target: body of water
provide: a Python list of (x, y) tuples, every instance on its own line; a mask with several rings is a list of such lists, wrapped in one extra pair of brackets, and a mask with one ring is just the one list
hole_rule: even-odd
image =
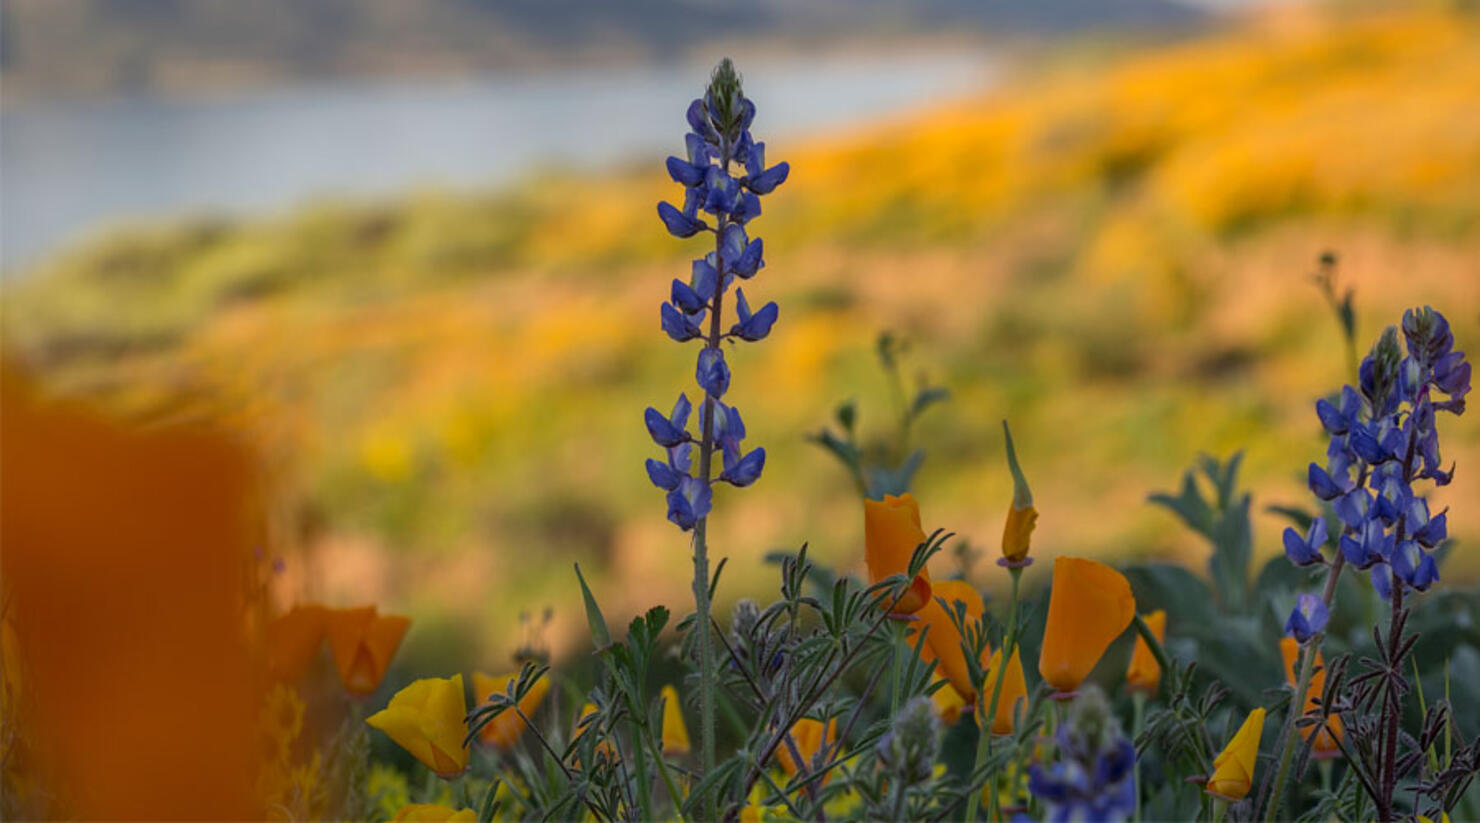
[[(278, 210), (311, 198), (376, 196), (419, 185), (466, 187), (498, 185), (543, 167), (598, 168), (631, 159), (681, 152), (685, 105), (702, 90), (708, 66), (690, 66), (576, 70), (435, 82), (317, 86), (204, 100), (131, 99), (21, 104), (0, 112), (0, 268), (11, 274), (76, 239), (121, 222), (203, 213), (238, 215)], [(771, 157), (783, 158), (785, 138), (835, 129), (892, 112), (968, 93), (992, 81), (994, 64), (984, 53), (942, 52), (736, 60), (759, 110), (755, 131), (772, 145)]]

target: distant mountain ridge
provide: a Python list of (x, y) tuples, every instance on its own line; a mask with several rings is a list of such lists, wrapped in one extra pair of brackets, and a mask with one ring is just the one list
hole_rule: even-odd
[(1172, 0), (922, 0), (906, 3), (883, 0), (763, 0), (753, 3), (723, 3), (712, 0), (623, 0), (617, 3), (562, 0), (251, 0), (7, 0), (0, 7), (0, 76), (10, 97), (176, 93), (261, 87), (319, 79), (417, 75), (447, 75), (501, 69), (535, 69), (563, 63), (675, 58), (719, 39), (756, 38), (809, 42), (863, 36), (1054, 34), (1094, 28), (1184, 25), (1200, 20), (1200, 12)]

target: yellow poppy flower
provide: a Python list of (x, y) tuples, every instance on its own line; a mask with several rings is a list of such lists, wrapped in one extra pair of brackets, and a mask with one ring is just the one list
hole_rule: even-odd
[[(865, 499), (865, 558), (871, 583), (877, 583), (891, 576), (907, 574), (910, 560), (916, 548), (927, 539), (922, 528), (918, 505), (912, 495), (906, 493), (898, 496), (887, 495), (881, 500)], [(912, 614), (930, 602), (932, 588), (927, 569), (921, 569), (906, 592), (892, 610), (897, 614)]]
[[(1126, 675), (1126, 688), (1130, 691), (1141, 691), (1149, 695), (1155, 695), (1159, 687), (1161, 676), (1161, 669), (1146, 641), (1138, 634), (1130, 663)], [(1143, 618), (1159, 642), (1164, 641), (1165, 635), (1166, 613), (1162, 610), (1155, 610)]]
[[(1017, 717), (1025, 710), (1027, 699), (1027, 688), (1018, 648), (1014, 648), (1013, 653), (1007, 667), (991, 728), (993, 734), (1004, 735), (1014, 732)], [(1001, 650), (997, 649), (992, 655), (986, 667), (984, 688), (990, 695), (990, 690), (995, 687), (996, 672), (1001, 660)], [(980, 708), (983, 713), (989, 708), (984, 704)]]
[(946, 684), (932, 693), (931, 697), (937, 714), (945, 726), (950, 726), (958, 722), (968, 704), (950, 684), (945, 678), (937, 676), (936, 681)]
[(477, 813), (472, 809), (455, 810), (449, 807), (436, 804), (409, 804), (399, 809), (393, 823), (470, 823), (477, 820)]
[(290, 682), (300, 679), (311, 664), (324, 638), (326, 621), (326, 608), (316, 605), (298, 606), (272, 620), (267, 629), (269, 666), (271, 674), (277, 679)]
[(672, 685), (663, 686), (660, 693), (664, 703), (662, 734), (662, 748), (666, 754), (688, 754), (691, 749), (691, 742), (683, 717), (678, 693)]
[(344, 688), (353, 696), (367, 696), (377, 689), (409, 626), (410, 619), (404, 616), (378, 615), (374, 605), (359, 608), (327, 610), (324, 617), (326, 636)]
[[(1338, 741), (1344, 739), (1344, 728), (1340, 715), (1332, 714), (1328, 719), (1325, 727), (1310, 725), (1301, 729), (1302, 738), (1307, 739), (1319, 729), (1318, 735), (1312, 747), (1312, 756), (1318, 759), (1327, 759), (1339, 756), (1341, 752)], [(1326, 675), (1322, 653), (1317, 649), (1314, 661), (1315, 670), (1308, 688), (1304, 712), (1308, 714), (1319, 711), (1318, 702), (1324, 692)], [(1296, 679), (1295, 667), (1299, 657), (1299, 643), (1292, 637), (1286, 636), (1281, 639), (1280, 645), (1287, 683), (1294, 687)]]
[(384, 732), (394, 741), (441, 777), (451, 779), (461, 774), (467, 766), (468, 755), (463, 743), (466, 710), (461, 673), (449, 678), (429, 678), (415, 681), (394, 695), (385, 709), (369, 717), (366, 723)]
[[(925, 642), (920, 655), (926, 663), (938, 661), (937, 673), (946, 677), (964, 702), (971, 702), (976, 698), (962, 646), (963, 638), (950, 616), (958, 601), (965, 604), (965, 615), (968, 623), (979, 621), (984, 611), (984, 599), (969, 583), (959, 580), (947, 580), (932, 584), (932, 598), (917, 612), (920, 627), (928, 627)], [(911, 627), (912, 644), (916, 628)]]
[(1265, 718), (1265, 710), (1261, 707), (1253, 710), (1222, 752), (1214, 759), (1214, 772), (1207, 782), (1207, 792), (1231, 801), (1240, 800), (1250, 792)]
[[(527, 728), (525, 721), (513, 709), (506, 709), (479, 730), (479, 740), (502, 750), (506, 750), (514, 746)], [(495, 676), (474, 672), (472, 676), (475, 699), (482, 705), (488, 705), (490, 695), (506, 693), (510, 683), (518, 678), (518, 673)], [(518, 703), (519, 712), (530, 718), (542, 703), (550, 687), (549, 677), (541, 677), (530, 689)]]
[[(802, 764), (810, 769), (817, 753), (825, 746), (831, 746), (836, 739), (837, 723), (835, 718), (828, 721), (825, 727), (822, 722), (811, 718), (802, 718), (793, 725), (790, 731), (790, 735), (802, 760)], [(790, 747), (784, 742), (776, 749), (776, 759), (789, 776), (795, 776), (798, 771), (798, 765), (791, 755)]]
[(1128, 582), (1122, 574), (1105, 564), (1082, 558), (1058, 557), (1055, 561), (1049, 607), (1040, 656), (1039, 670), (1045, 681), (1061, 693), (1074, 692), (1092, 670), (1110, 644), (1128, 627), (1135, 614), (1135, 602)]

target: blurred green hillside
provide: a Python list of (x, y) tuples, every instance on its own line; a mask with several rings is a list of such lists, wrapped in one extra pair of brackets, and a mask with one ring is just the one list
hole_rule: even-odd
[[(1324, 452), (1312, 402), (1344, 381), (1347, 365), (1336, 324), (1310, 277), (1321, 251), (1340, 254), (1340, 281), (1355, 288), (1360, 339), (1370, 341), (1408, 305), (1430, 303), (1449, 314), (1461, 349), (1480, 349), (1480, 17), (1423, 10), (1339, 19), (1302, 9), (1252, 21), (1238, 31), (1113, 60), (1057, 61), (997, 93), (800, 146), (769, 141), (768, 158), (790, 160), (794, 172), (752, 228), (766, 239), (769, 265), (748, 289), (752, 300), (778, 300), (782, 316), (770, 340), (734, 351), (732, 397), (770, 460), (757, 487), (717, 494), (714, 551), (730, 558), (724, 599), (772, 586), (762, 553), (810, 541), (819, 559), (861, 570), (861, 517), (848, 477), (803, 435), (822, 426), (839, 399), (859, 397), (865, 431), (887, 428), (893, 411), (870, 347), (887, 328), (912, 341), (909, 366), (954, 392), (916, 435), (930, 453), (916, 483), (925, 519), (992, 550), (1010, 497), (997, 421), (1008, 416), (1041, 513), (1035, 552), (1179, 558), (1200, 569), (1206, 549), (1145, 495), (1174, 485), (1197, 453), (1242, 450), (1256, 504), (1307, 504), (1303, 467)], [(688, 540), (665, 520), (661, 493), (647, 485), (642, 410), (692, 390), (693, 350), (669, 342), (658, 328), (658, 304), (701, 247), (669, 238), (653, 213), (656, 200), (681, 196), (656, 157), (638, 169), (601, 178), (545, 178), (482, 196), (419, 193), (389, 204), (325, 205), (269, 221), (189, 223), (109, 237), (57, 259), (11, 290), (4, 305), (7, 348), (42, 370), (56, 390), (96, 395), (143, 418), (196, 413), (224, 418), (260, 444), (278, 495), (274, 522), (287, 558), (282, 597), (381, 602), (500, 657), (518, 642), (516, 612), (555, 606), (557, 649), (581, 624), (569, 563), (596, 570), (608, 614), (687, 599)], [(1435, 495), (1438, 506), (1480, 499), (1480, 414), (1443, 422), (1444, 461), (1459, 461), (1455, 483)], [(1443, 571), (1448, 580), (1477, 577), (1480, 513), (1471, 504), (1449, 514), (1459, 546)], [(1260, 512), (1254, 543), (1263, 557), (1278, 551), (1280, 519)], [(683, 112), (674, 111), (674, 153), (682, 148)], [(754, 131), (767, 136), (764, 99)]]

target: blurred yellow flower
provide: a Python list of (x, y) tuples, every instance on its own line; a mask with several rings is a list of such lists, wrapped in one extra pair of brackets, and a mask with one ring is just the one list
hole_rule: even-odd
[(691, 749), (690, 739), (683, 716), (678, 693), (672, 685), (663, 686), (660, 693), (664, 703), (662, 738), (663, 751), (668, 754), (687, 754)]
[(931, 696), (937, 714), (945, 726), (949, 727), (959, 721), (964, 709), (968, 704), (950, 684), (944, 677), (936, 676), (936, 682), (944, 682), (944, 686), (936, 690)]
[[(597, 709), (595, 703), (587, 702), (583, 706), (577, 719), (572, 740), (576, 741), (593, 728), (593, 724), (582, 727), (581, 722), (586, 718), (596, 713)], [(602, 740), (596, 744), (595, 751), (599, 758), (603, 755), (609, 759), (615, 759), (615, 749), (608, 740)], [(579, 766), (579, 757), (575, 760)], [(592, 733), (600, 734), (599, 730)]]
[(353, 696), (366, 697), (377, 689), (410, 624), (410, 619), (404, 616), (378, 615), (374, 605), (359, 608), (327, 610), (324, 615), (325, 629), (330, 648), (344, 688)]
[(1055, 562), (1047, 621), (1044, 632), (1039, 664), (1040, 675), (1061, 694), (1075, 691), (1092, 670), (1108, 647), (1129, 625), (1135, 613), (1135, 602), (1128, 582), (1122, 574), (1105, 564), (1083, 558), (1057, 557)]
[(439, 776), (448, 779), (459, 776), (466, 769), (468, 755), (463, 743), (466, 710), (461, 673), (449, 678), (429, 678), (415, 681), (392, 697), (387, 708), (369, 717), (366, 722), (385, 733)]
[[(1126, 687), (1128, 691), (1140, 691), (1153, 696), (1158, 690), (1161, 677), (1161, 669), (1150, 648), (1143, 638), (1138, 635), (1126, 676)], [(1145, 616), (1145, 621), (1158, 641), (1164, 641), (1166, 618), (1165, 610), (1156, 610)]]
[(1214, 759), (1214, 774), (1209, 778), (1206, 789), (1210, 793), (1231, 801), (1242, 799), (1250, 790), (1258, 754), (1266, 710), (1260, 707), (1253, 710), (1221, 753)]
[[(870, 583), (877, 583), (892, 576), (906, 574), (915, 549), (927, 539), (921, 525), (918, 503), (910, 493), (897, 496), (886, 494), (882, 500), (865, 499), (865, 558), (869, 573)], [(930, 602), (932, 587), (927, 569), (922, 568), (893, 610), (897, 614), (912, 614)]]
[(397, 813), (394, 819), (394, 823), (410, 822), (421, 823), (472, 823), (478, 819), (475, 811), (471, 809), (456, 810), (446, 806), (435, 804), (409, 804), (402, 807)]
[[(513, 747), (528, 726), (513, 709), (506, 709), (480, 729), (479, 738), (482, 742), (503, 750)], [(480, 705), (487, 705), (491, 694), (506, 692), (510, 683), (518, 679), (518, 673), (494, 676), (476, 672), (472, 676), (475, 698)], [(549, 677), (540, 677), (518, 703), (519, 711), (526, 717), (531, 717), (541, 704), (550, 687)]]

